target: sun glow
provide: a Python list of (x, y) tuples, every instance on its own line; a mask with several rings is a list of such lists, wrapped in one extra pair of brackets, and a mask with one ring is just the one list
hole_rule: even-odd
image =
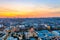
[[(19, 2), (19, 0), (17, 1), (18, 0), (13, 1), (15, 0), (11, 1), (7, 1), (9, 0), (5, 1), (0, 1), (0, 18), (7, 18), (5, 17), (12, 18), (16, 17), (19, 18), (17, 17), (22, 18), (33, 18), (46, 17), (60, 17), (60, 8), (59, 4), (56, 3), (56, 6), (54, 2), (52, 4), (51, 2), (53, 1), (50, 1), (50, 5), (49, 2), (47, 5), (46, 2), (48, 1), (40, 1), (42, 2), (41, 4), (39, 0), (39, 3), (38, 1), (34, 2), (36, 1), (33, 2), (32, 0), (28, 1), (25, 1), (20, 0)], [(23, 1), (21, 3), (20, 1), (21, 1)], [(59, 1), (59, 3), (60, 3), (60, 2)], [(53, 6), (53, 4), (54, 4), (54, 5)]]

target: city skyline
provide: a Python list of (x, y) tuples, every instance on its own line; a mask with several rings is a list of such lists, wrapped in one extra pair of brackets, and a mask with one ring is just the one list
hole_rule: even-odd
[(48, 17), (60, 17), (60, 0), (0, 0), (0, 18), (8, 18), (6, 17), (11, 18), (15, 18), (13, 17), (19, 18), (17, 17), (22, 18), (35, 18)]

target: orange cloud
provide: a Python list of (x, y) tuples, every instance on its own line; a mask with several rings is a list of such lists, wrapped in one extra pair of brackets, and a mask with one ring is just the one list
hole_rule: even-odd
[(20, 11), (13, 10), (2, 8), (0, 8), (0, 18), (7, 18), (5, 17), (12, 18), (16, 17), (19, 18), (17, 17), (22, 18), (32, 18), (36, 17), (34, 18), (45, 17), (60, 17), (60, 12), (56, 11), (52, 11), (48, 10), (49, 11), (45, 10), (39, 10), (41, 11), (37, 10), (39, 11), (35, 10), (30, 12)]

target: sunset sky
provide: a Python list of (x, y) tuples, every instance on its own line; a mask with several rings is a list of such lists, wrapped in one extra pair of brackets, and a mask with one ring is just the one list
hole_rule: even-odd
[(19, 18), (17, 17), (22, 18), (34, 18), (47, 17), (60, 17), (60, 0), (0, 0), (0, 18), (8, 18), (6, 17), (11, 18), (16, 18), (14, 17)]

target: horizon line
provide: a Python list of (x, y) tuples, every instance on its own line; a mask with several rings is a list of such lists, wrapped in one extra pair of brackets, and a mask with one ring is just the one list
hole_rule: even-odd
[[(60, 18), (60, 17), (25, 17), (28, 18)], [(14, 18), (23, 18), (21, 17), (11, 17)], [(6, 18), (11, 18), (9, 17), (5, 17)], [(2, 18), (1, 16), (0, 18)], [(3, 17), (3, 18), (4, 18), (4, 17)]]

